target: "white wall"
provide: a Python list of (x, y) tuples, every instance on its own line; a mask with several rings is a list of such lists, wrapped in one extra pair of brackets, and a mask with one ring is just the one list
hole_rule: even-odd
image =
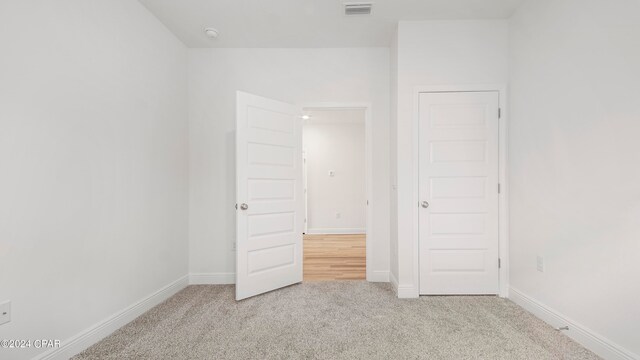
[[(0, 301), (12, 300), (12, 322), (0, 326), (0, 339), (58, 339), (62, 342), (187, 274), (188, 146), (186, 48), (136, 1), (122, 0), (83, 1), (79, 0), (40, 1), (3, 0), (0, 5)], [(0, 359), (29, 358), (44, 350), (32, 348), (17, 350), (0, 349)]]
[(396, 288), (398, 285), (398, 274), (399, 268), (398, 259), (398, 223), (397, 172), (398, 168), (397, 145), (398, 91), (398, 30), (396, 26), (391, 40), (390, 53), (390, 82), (389, 86), (390, 92), (390, 110), (389, 133), (389, 144), (390, 152), (389, 157), (390, 199), (390, 232), (389, 237), (390, 247), (390, 264), (389, 275), (390, 281)]
[(372, 104), (372, 130), (374, 158), (373, 169), (373, 218), (371, 239), (374, 246), (371, 271), (379, 279), (386, 280), (389, 267), (389, 178), (388, 174), (389, 70), (389, 50), (384, 48), (363, 48), (355, 49), (189, 49), (190, 148), (190, 269), (192, 273), (210, 274), (231, 280), (235, 271), (235, 255), (233, 248), (235, 237), (235, 132), (235, 91), (240, 90), (296, 104), (323, 102), (368, 102)]
[(399, 23), (397, 43), (397, 90), (398, 96), (396, 134), (397, 151), (396, 155), (397, 187), (397, 245), (398, 261), (398, 270), (397, 279), (403, 296), (418, 296), (417, 263), (413, 260), (416, 223), (414, 213), (419, 199), (415, 199), (413, 193), (414, 181), (417, 181), (417, 169), (413, 169), (413, 134), (418, 130), (413, 128), (414, 105), (414, 91), (416, 86), (434, 85), (506, 84), (508, 79), (507, 22), (503, 20), (483, 20), (479, 21), (403, 21)]
[[(511, 286), (552, 309), (640, 357), (640, 33), (640, 2), (633, 0), (530, 0), (525, 3), (511, 20), (511, 113), (510, 132)], [(543, 273), (536, 270), (536, 255), (544, 256), (547, 270)]]
[[(331, 115), (324, 115), (322, 121), (317, 121), (315, 116), (303, 125), (303, 145), (306, 155), (307, 207), (307, 225), (309, 234), (356, 233), (365, 233), (366, 225), (365, 154), (365, 136), (364, 111), (350, 111), (349, 115), (355, 117), (351, 122), (342, 122), (331, 121)], [(329, 176), (329, 171), (334, 171), (334, 176)], [(336, 120), (347, 120), (342, 117)], [(335, 214), (340, 214), (339, 219)]]

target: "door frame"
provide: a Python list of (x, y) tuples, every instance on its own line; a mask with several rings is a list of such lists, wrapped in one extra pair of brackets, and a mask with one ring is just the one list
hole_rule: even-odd
[[(303, 163), (302, 167), (303, 171), (303, 181), (304, 215), (304, 223), (303, 227), (305, 236), (308, 232), (308, 207), (307, 178), (307, 162), (306, 149), (303, 145), (302, 155), (302, 159)], [(303, 123), (302, 127), (305, 128)]]
[(372, 139), (372, 125), (371, 121), (372, 107), (371, 103), (363, 102), (320, 102), (316, 103), (307, 103), (297, 104), (302, 108), (303, 112), (309, 110), (364, 110), (365, 114), (365, 191), (367, 204), (366, 209), (365, 237), (366, 255), (366, 280), (370, 282), (381, 281), (375, 278), (375, 273), (372, 268), (373, 248), (372, 234), (373, 214), (373, 208), (374, 204), (373, 197), (373, 173), (372, 166), (373, 162)]
[(412, 211), (413, 223), (413, 274), (416, 281), (414, 297), (419, 297), (420, 291), (419, 286), (420, 282), (419, 229), (419, 182), (419, 162), (420, 158), (419, 149), (419, 122), (420, 118), (419, 109), (419, 97), (421, 93), (464, 92), (499, 92), (499, 106), (501, 114), (499, 121), (499, 181), (500, 185), (499, 202), (499, 257), (501, 265), (499, 271), (499, 297), (508, 298), (509, 270), (509, 216), (508, 201), (509, 197), (508, 170), (508, 101), (506, 84), (468, 84), (466, 85), (447, 85), (415, 86), (414, 91), (413, 127), (414, 131), (412, 142), (412, 165), (413, 169), (412, 192), (416, 205)]

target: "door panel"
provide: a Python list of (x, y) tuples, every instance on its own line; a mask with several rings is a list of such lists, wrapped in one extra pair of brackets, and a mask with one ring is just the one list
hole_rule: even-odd
[(497, 294), (499, 289), (498, 254), (498, 151), (499, 121), (498, 116), (499, 92), (451, 92), (447, 93), (422, 93), (419, 98), (420, 154), (419, 184), (420, 200), (428, 202), (428, 207), (421, 207), (419, 216), (420, 266), (420, 293), (424, 295)]
[[(292, 105), (238, 91), (237, 98), (236, 171), (238, 211), (237, 209), (236, 300), (242, 299), (302, 281), (302, 222), (304, 216), (302, 190), (301, 130), (300, 109)], [(248, 207), (243, 209), (243, 203)]]

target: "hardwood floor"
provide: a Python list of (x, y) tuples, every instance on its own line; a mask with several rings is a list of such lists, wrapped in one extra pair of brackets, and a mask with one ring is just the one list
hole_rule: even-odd
[(366, 280), (366, 243), (364, 234), (356, 235), (304, 235), (304, 246), (303, 281), (311, 281), (350, 280)]

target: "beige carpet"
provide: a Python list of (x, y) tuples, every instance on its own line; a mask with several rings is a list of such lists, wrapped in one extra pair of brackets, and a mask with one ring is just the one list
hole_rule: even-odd
[(190, 286), (79, 355), (73, 359), (582, 359), (598, 359), (594, 355), (510, 301), (493, 297), (425, 297), (409, 300), (397, 299), (389, 284), (377, 284), (360, 281), (308, 282), (235, 303), (233, 286)]

